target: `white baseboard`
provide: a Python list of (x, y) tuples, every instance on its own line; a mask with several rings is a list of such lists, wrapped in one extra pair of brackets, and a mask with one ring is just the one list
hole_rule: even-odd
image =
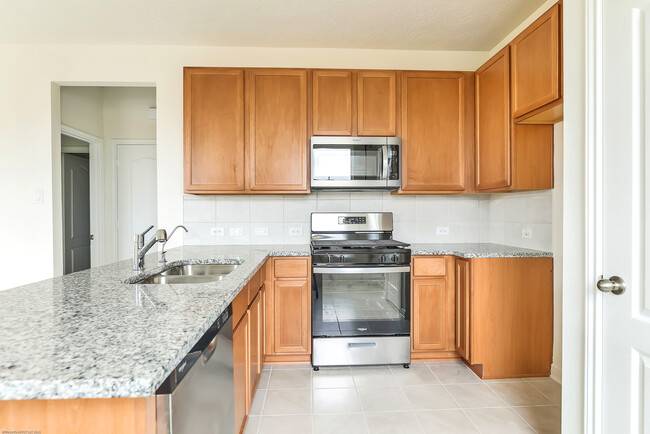
[(560, 384), (562, 384), (562, 371), (561, 366), (556, 365), (558, 364), (553, 363), (551, 367), (551, 373), (550, 378), (559, 383)]

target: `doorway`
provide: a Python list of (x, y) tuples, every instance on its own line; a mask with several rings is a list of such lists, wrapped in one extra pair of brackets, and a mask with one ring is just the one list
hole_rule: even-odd
[[(70, 273), (87, 269), (91, 266), (90, 200), (89, 156), (88, 152), (66, 152), (63, 147), (62, 160), (63, 226), (63, 248), (64, 274)], [(62, 144), (66, 137), (62, 135)], [(85, 143), (86, 149), (89, 144)]]
[[(148, 86), (137, 87), (108, 85), (102, 86), (84, 86), (77, 83), (73, 85), (60, 84), (60, 118), (56, 117), (61, 126), (61, 149), (54, 143), (54, 153), (61, 155), (61, 162), (56, 161), (54, 184), (55, 200), (59, 201), (60, 210), (55, 219), (55, 249), (55, 273), (61, 274), (101, 265), (132, 257), (132, 234), (140, 233), (148, 226), (157, 224), (156, 135), (156, 88)], [(84, 201), (68, 197), (73, 193), (82, 194), (80, 185), (73, 190), (74, 182), (82, 184), (81, 172), (88, 174), (89, 229), (75, 223), (88, 222), (88, 217), (73, 217), (73, 211), (87, 210)], [(71, 236), (71, 231), (84, 231), (86, 240), (82, 247), (80, 235)], [(84, 252), (84, 262), (80, 257), (82, 251), (88, 252), (88, 242), (90, 242), (89, 254)], [(59, 169), (67, 172), (67, 178), (58, 174)], [(77, 173), (71, 173), (69, 169), (74, 166)], [(85, 162), (89, 163), (87, 169), (81, 168)], [(78, 159), (68, 155), (73, 153)], [(73, 246), (77, 253), (71, 252)]]

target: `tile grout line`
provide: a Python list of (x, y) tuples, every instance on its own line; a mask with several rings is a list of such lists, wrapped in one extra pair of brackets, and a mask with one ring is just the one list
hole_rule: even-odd
[[(557, 404), (553, 399), (541, 390), (539, 388), (535, 387), (534, 383), (538, 382), (542, 383), (546, 381), (529, 381), (525, 380), (526, 383), (530, 385), (537, 391), (545, 397), (552, 403), (557, 406), (561, 406), (561, 403)], [(549, 378), (550, 381), (555, 381), (553, 380)]]
[[(513, 412), (531, 428), (535, 433), (540, 433), (521, 416), (518, 412), (514, 410), (513, 406), (500, 396), (490, 385), (486, 383), (486, 385), (506, 403), (509, 409)], [(504, 384), (502, 383), (496, 383), (499, 384)]]
[[(449, 391), (446, 386), (443, 382), (435, 373), (427, 363), (427, 368), (438, 378), (441, 383), (441, 384), (444, 389), (451, 397), (465, 416), (476, 429), (480, 434), (482, 432), (466, 412), (465, 410), (456, 399)], [(478, 379), (482, 382), (482, 380)], [(478, 383), (473, 383), (476, 384)]]
[[(389, 369), (393, 377), (397, 383), (403, 396), (407, 403), (416, 420), (416, 422), (420, 428), (421, 432), (425, 433), (424, 427), (415, 413), (415, 409), (413, 407), (411, 403), (406, 395), (402, 385), (390, 366), (389, 365)], [(409, 364), (409, 369), (411, 369), (413, 365)], [(406, 368), (401, 367), (404, 369)]]

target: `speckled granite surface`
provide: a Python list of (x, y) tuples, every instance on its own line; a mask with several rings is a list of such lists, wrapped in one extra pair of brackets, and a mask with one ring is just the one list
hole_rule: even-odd
[[(134, 276), (129, 260), (0, 292), (0, 400), (129, 397), (150, 396), (228, 305), (269, 256), (309, 256), (309, 245), (288, 246), (188, 246), (168, 250), (166, 269), (183, 261), (207, 263), (242, 263), (239, 267), (221, 281), (189, 285), (133, 285), (124, 282)], [(157, 263), (158, 253), (146, 256), (146, 275), (163, 270)]]
[[(138, 285), (125, 283), (162, 271), (157, 253), (146, 255), (146, 273), (135, 276), (129, 260), (0, 292), (0, 400), (129, 397), (150, 396), (228, 305), (269, 256), (310, 256), (309, 245), (261, 246), (187, 246), (168, 250), (166, 269), (181, 263), (241, 263), (238, 268), (219, 282), (188, 285)], [(412, 255), (454, 255), (466, 258), (491, 257), (551, 257), (552, 253), (493, 244), (412, 244)]]
[(547, 252), (497, 244), (487, 243), (460, 243), (438, 244), (420, 244), (416, 243), (411, 245), (412, 255), (450, 255), (465, 258), (485, 258), (518, 257), (552, 257), (552, 252)]

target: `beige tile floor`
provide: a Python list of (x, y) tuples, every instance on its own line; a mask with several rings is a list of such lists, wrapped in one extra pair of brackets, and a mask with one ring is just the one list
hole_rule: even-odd
[(560, 416), (561, 385), (552, 380), (544, 378), (482, 381), (460, 362), (412, 363), (410, 370), (399, 366), (324, 368), (317, 372), (312, 371), (310, 365), (268, 365), (263, 372), (251, 410), (245, 433), (250, 434), (349, 434), (472, 433), (560, 433)]

